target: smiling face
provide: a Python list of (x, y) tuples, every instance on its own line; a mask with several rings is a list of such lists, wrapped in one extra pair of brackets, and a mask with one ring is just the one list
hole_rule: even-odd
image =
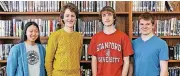
[(65, 25), (65, 27), (73, 27), (75, 25), (76, 21), (76, 16), (75, 12), (71, 12), (70, 9), (66, 9), (64, 13), (64, 20), (63, 18)]
[(101, 13), (102, 17), (102, 21), (105, 27), (106, 25), (108, 27), (113, 25), (114, 21), (113, 13), (108, 11), (104, 11)]
[(38, 28), (34, 25), (30, 25), (27, 29), (26, 31), (27, 41), (34, 42), (36, 42), (34, 41), (38, 38), (39, 32)]
[(141, 35), (149, 35), (153, 33), (154, 26), (151, 21), (152, 20), (148, 20), (140, 19), (139, 22), (139, 29), (141, 33)]

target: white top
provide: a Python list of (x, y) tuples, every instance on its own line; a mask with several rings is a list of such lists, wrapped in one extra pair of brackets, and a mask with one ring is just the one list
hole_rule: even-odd
[(25, 43), (27, 55), (28, 65), (29, 72), (29, 76), (39, 76), (40, 74), (40, 58), (39, 49), (37, 44), (33, 45), (28, 45), (30, 44)]

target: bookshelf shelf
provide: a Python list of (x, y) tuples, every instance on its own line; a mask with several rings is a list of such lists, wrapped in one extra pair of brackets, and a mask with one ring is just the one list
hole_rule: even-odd
[(0, 12), (0, 15), (29, 15), (27, 14), (35, 15), (39, 15), (48, 14), (46, 15), (50, 14), (49, 15), (55, 14), (53, 15), (57, 14), (57, 15), (61, 13), (59, 12)]
[[(16, 39), (20, 39), (20, 37), (0, 37), (0, 39), (12, 39), (10, 40)], [(85, 37), (82, 39), (91, 39), (93, 37)], [(48, 37), (40, 37), (40, 39), (48, 39)]]
[[(0, 15), (25, 15), (29, 14), (34, 15), (58, 15), (61, 13), (59, 12), (0, 12)], [(83, 15), (99, 15), (99, 12), (81, 12), (78, 14)], [(129, 12), (116, 12), (116, 14), (127, 14), (128, 16)]]
[(180, 62), (180, 60), (168, 60), (168, 62), (173, 63)]
[[(165, 14), (169, 14), (167, 15), (172, 14), (180, 14), (180, 12), (150, 12), (148, 13), (157, 14), (161, 14), (159, 15)], [(134, 14), (141, 14), (145, 12), (143, 12), (131, 12)]]
[(127, 14), (128, 16), (129, 12), (116, 12), (117, 16), (119, 14)]
[(0, 39), (20, 39), (20, 37), (0, 37)]
[[(169, 39), (173, 38), (171, 39), (180, 38), (180, 36), (159, 36), (161, 38), (166, 39), (170, 38)], [(133, 38), (139, 38), (137, 36), (133, 36)]]
[[(83, 15), (84, 13), (86, 15), (87, 14), (91, 15), (89, 14), (99, 15), (99, 12), (81, 12), (79, 13)], [(129, 12), (116, 12), (116, 14), (127, 14), (128, 16)]]
[(88, 15), (86, 14), (91, 15), (98, 15), (100, 13), (98, 12), (81, 12), (78, 14), (83, 15)]
[(91, 63), (91, 61), (89, 61), (81, 60), (80, 63)]
[(0, 63), (6, 63), (8, 61), (4, 60), (0, 60)]
[[(20, 37), (0, 37), (0, 39), (20, 39)], [(40, 37), (40, 39), (48, 39), (48, 37)]]
[[(80, 63), (91, 63), (91, 61), (89, 61), (81, 60)], [(6, 63), (8, 61), (4, 60), (0, 60), (0, 63)]]
[(93, 37), (84, 37), (84, 39), (91, 39)]

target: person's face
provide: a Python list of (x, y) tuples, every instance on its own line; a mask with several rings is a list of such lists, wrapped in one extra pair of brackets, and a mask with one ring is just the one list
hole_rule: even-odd
[(151, 21), (152, 20), (147, 20), (141, 19), (139, 22), (139, 29), (141, 34), (144, 35), (148, 35), (152, 33), (153, 33), (154, 26)]
[(27, 40), (32, 42), (36, 42), (35, 41), (38, 37), (39, 33), (38, 29), (35, 25), (31, 25), (27, 28), (26, 32)]
[(113, 13), (108, 11), (103, 11), (102, 14), (102, 21), (104, 25), (105, 26), (109, 27), (109, 26), (113, 25), (114, 22)]
[(71, 12), (70, 9), (66, 9), (64, 13), (64, 20), (63, 18), (65, 25), (65, 26), (69, 27), (73, 27), (76, 22), (76, 16), (75, 12)]

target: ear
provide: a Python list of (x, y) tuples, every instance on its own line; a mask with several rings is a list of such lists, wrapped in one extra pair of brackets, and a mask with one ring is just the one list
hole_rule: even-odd
[(152, 24), (153, 27), (152, 27), (154, 31), (155, 27), (155, 24)]

